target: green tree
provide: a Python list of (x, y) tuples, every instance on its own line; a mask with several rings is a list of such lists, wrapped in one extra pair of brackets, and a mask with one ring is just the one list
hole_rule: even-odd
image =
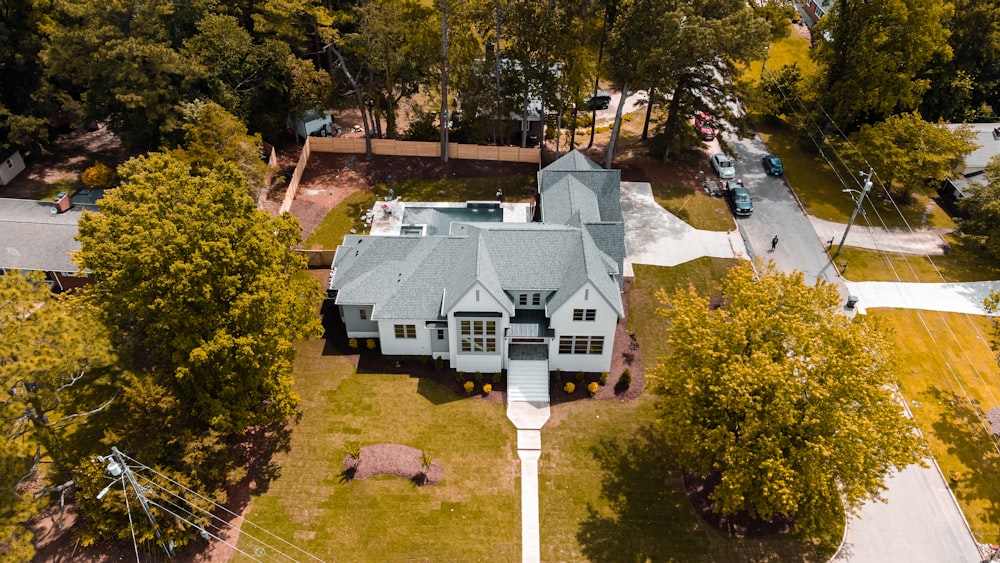
[(943, 123), (930, 123), (923, 120), (918, 112), (895, 115), (873, 125), (863, 125), (853, 138), (856, 147), (872, 165), (878, 175), (892, 192), (903, 201), (908, 201), (912, 192), (938, 187), (942, 181), (955, 176), (956, 167), (976, 148), (974, 132), (968, 126), (952, 130)]
[(182, 105), (184, 138), (180, 147), (169, 151), (173, 157), (189, 165), (196, 174), (210, 174), (215, 167), (227, 161), (235, 165), (240, 171), (250, 194), (256, 198), (264, 190), (269, 169), (262, 159), (263, 144), (259, 134), (250, 135), (242, 122), (215, 102), (196, 101)]
[(942, 0), (874, 0), (867, 2), (837, 2), (813, 29), (816, 46), (811, 55), (824, 66), (823, 102), (839, 126), (847, 130), (854, 130), (863, 123), (874, 123), (894, 114), (917, 110), (931, 83), (924, 73), (934, 61), (947, 61), (953, 56), (947, 41), (949, 32), (944, 25), (953, 15), (953, 5)]
[(197, 22), (197, 32), (184, 40), (181, 53), (199, 67), (198, 75), (202, 77), (198, 89), (201, 95), (217, 103), (249, 125), (250, 129), (274, 135), (285, 127), (284, 119), (289, 110), (288, 83), (292, 80), (291, 51), (286, 43), (274, 40), (255, 41), (249, 32), (242, 28), (235, 16), (209, 15)]
[(766, 266), (758, 278), (750, 264), (736, 267), (722, 281), (723, 306), (713, 307), (712, 300), (691, 290), (659, 295), (665, 306), (657, 311), (669, 321), (670, 354), (656, 370), (653, 386), (659, 398), (659, 423), (680, 467), (700, 477), (716, 476), (718, 484), (709, 495), (716, 513), (731, 514), (742, 512), (764, 519), (792, 515), (799, 531), (807, 534), (830, 528), (842, 517), (844, 504), (851, 510), (882, 491), (886, 473), (920, 461), (927, 451), (890, 387), (894, 384), (892, 351), (877, 320), (862, 315), (852, 319), (842, 314), (838, 290), (821, 279), (815, 287), (806, 284), (801, 273), (785, 274)]
[[(41, 506), (32, 500), (50, 491), (64, 493), (74, 484), (71, 471), (75, 460), (68, 455), (66, 443), (74, 426), (87, 421), (89, 415), (107, 407), (115, 395), (104, 378), (106, 368), (114, 361), (109, 342), (99, 328), (95, 329), (93, 312), (70, 296), (54, 296), (40, 274), (22, 274), (15, 272), (0, 276), (0, 388), (3, 392), (0, 409), (3, 431), (0, 435), (0, 530), (4, 539), (0, 544), (0, 554), (7, 560), (29, 560), (32, 554), (31, 535), (22, 525)], [(40, 471), (43, 462), (52, 466)]]
[(169, 375), (171, 389), (203, 429), (241, 436), (250, 426), (280, 421), (293, 413), (298, 401), (290, 386), (294, 339), (317, 334), (319, 325), (314, 311), (319, 293), (315, 283), (303, 275), (303, 261), (290, 250), (301, 241), (298, 223), (287, 214), (273, 219), (255, 208), (240, 170), (225, 161), (206, 174), (193, 175), (188, 165), (167, 154), (156, 154), (131, 160), (120, 168), (122, 185), (102, 199), (99, 214), (85, 214), (79, 224), (81, 247), (75, 259), (98, 280), (87, 293), (100, 310), (107, 326), (116, 328), (115, 342), (127, 364), (143, 371), (163, 371)]
[(959, 205), (967, 217), (958, 221), (960, 231), (965, 238), (979, 244), (993, 257), (1000, 258), (1000, 158), (994, 157), (990, 162), (983, 174), (983, 182), (976, 182), (970, 187), (968, 195), (959, 201)]
[(396, 138), (396, 114), (401, 100), (416, 93), (424, 82), (433, 75), (438, 58), (439, 38), (435, 25), (435, 10), (412, 0), (376, 0), (362, 5), (355, 9), (357, 31), (343, 36), (346, 47), (363, 61), (370, 79), (367, 85), (369, 98), (374, 101), (375, 114), (386, 118), (385, 137)]

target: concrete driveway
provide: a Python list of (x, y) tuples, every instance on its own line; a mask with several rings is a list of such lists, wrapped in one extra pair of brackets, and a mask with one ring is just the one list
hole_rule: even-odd
[(748, 259), (749, 255), (742, 239), (737, 231), (723, 232), (698, 230), (664, 209), (655, 201), (650, 184), (645, 182), (621, 182), (621, 201), (626, 229), (626, 245), (625, 276), (633, 276), (632, 263), (665, 266), (674, 266), (704, 256)]

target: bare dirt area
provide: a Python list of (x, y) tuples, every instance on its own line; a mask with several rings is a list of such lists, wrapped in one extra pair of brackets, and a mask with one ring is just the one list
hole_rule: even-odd
[(94, 130), (75, 132), (60, 136), (46, 154), (25, 154), (26, 169), (6, 186), (0, 188), (0, 196), (9, 198), (28, 199), (37, 199), (48, 196), (52, 184), (60, 181), (79, 182), (82, 172), (99, 161), (113, 169), (126, 160), (127, 156), (118, 138), (106, 127), (102, 126)]

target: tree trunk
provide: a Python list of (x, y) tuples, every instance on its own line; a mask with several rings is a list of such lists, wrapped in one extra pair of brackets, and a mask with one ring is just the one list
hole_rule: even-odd
[(447, 162), (449, 157), (448, 149), (449, 137), (448, 125), (449, 121), (448, 110), (448, 85), (447, 62), (447, 0), (441, 0), (442, 37), (441, 42), (442, 47), (441, 64), (441, 108), (439, 117), (440, 121), (440, 129), (441, 157), (442, 161)]
[(678, 83), (674, 90), (673, 95), (668, 108), (668, 116), (665, 128), (666, 145), (663, 158), (663, 162), (668, 162), (671, 154), (671, 146), (676, 140), (676, 135), (678, 130), (677, 126), (680, 116), (680, 109), (682, 93), (685, 83), (683, 77)]
[(655, 93), (655, 88), (650, 88), (648, 92), (647, 108), (645, 118), (643, 130), (640, 138), (645, 141), (648, 137), (648, 131), (651, 118), (651, 111), (653, 103), (653, 97)]
[(605, 169), (610, 169), (613, 161), (615, 146), (620, 132), (621, 120), (624, 104), (629, 92), (628, 89), (628, 82), (623, 82), (621, 89), (621, 97), (617, 109), (606, 156)]
[[(343, 58), (340, 52), (333, 43), (328, 43), (327, 49), (335, 54), (338, 60), (339, 65), (352, 88), (355, 95), (356, 102), (361, 113), (365, 133), (366, 157), (370, 158), (372, 155), (371, 134), (362, 92), (360, 86), (349, 71)], [(333, 64), (331, 64), (331, 73)]]

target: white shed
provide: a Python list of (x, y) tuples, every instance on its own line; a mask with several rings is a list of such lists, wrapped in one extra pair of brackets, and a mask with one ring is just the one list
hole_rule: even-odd
[(22, 157), (17, 149), (8, 149), (0, 148), (0, 185), (6, 185), (16, 177), (21, 172), (26, 168)]

